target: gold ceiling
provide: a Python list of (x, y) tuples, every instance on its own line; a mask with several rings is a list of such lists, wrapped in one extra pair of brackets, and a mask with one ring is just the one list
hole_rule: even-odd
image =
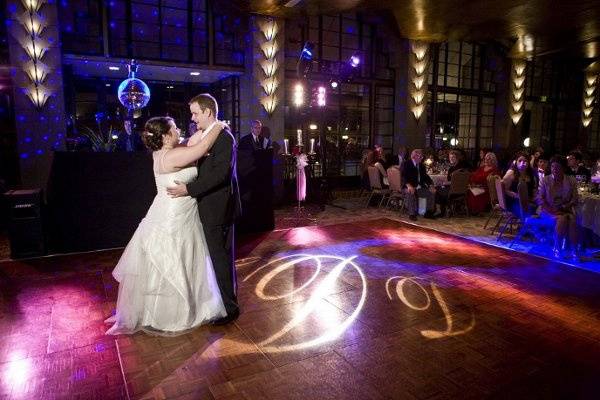
[(403, 37), (428, 41), (463, 40), (485, 41), (483, 40), (509, 41), (514, 44), (510, 54), (516, 57), (530, 55), (533, 51), (528, 51), (525, 47), (535, 45), (535, 54), (544, 55), (566, 52), (574, 56), (589, 58), (600, 58), (600, 0), (565, 0), (561, 1), (541, 0), (341, 0), (251, 0), (235, 2), (237, 7), (246, 11), (263, 14), (286, 17), (291, 17), (301, 14), (323, 14), (359, 10), (374, 15), (393, 15), (397, 24), (397, 29)]

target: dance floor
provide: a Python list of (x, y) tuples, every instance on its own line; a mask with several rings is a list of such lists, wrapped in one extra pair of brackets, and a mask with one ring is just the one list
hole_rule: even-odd
[(323, 399), (538, 398), (599, 398), (600, 386), (600, 275), (553, 262), (387, 219), (276, 231), (240, 243), (237, 267), (242, 314), (236, 322), (224, 327), (205, 326), (179, 337), (154, 337), (141, 333), (131, 336), (105, 337), (103, 320), (112, 313), (118, 287), (110, 274), (121, 252), (117, 250), (0, 264), (0, 399), (82, 398), (89, 399), (132, 398), (205, 399)]

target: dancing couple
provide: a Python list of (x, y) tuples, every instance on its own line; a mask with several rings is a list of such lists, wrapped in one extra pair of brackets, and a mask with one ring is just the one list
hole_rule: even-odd
[(159, 335), (178, 335), (204, 323), (226, 324), (236, 319), (239, 314), (236, 293), (236, 279), (233, 249), (233, 222), (239, 202), (235, 172), (235, 140), (227, 125), (217, 119), (218, 107), (216, 100), (208, 94), (200, 94), (189, 101), (191, 117), (198, 130), (188, 141), (186, 146), (179, 146), (180, 131), (171, 117), (154, 117), (147, 121), (142, 137), (145, 144), (152, 152), (157, 195), (124, 251), (113, 273), (119, 285), (116, 313), (106, 321), (113, 324), (106, 334), (130, 334), (140, 330)]

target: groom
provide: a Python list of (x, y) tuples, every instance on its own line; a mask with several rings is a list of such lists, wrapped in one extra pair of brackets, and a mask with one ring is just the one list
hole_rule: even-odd
[[(212, 323), (219, 325), (226, 324), (236, 319), (239, 314), (236, 292), (236, 275), (234, 263), (233, 245), (235, 212), (239, 203), (235, 170), (235, 140), (229, 129), (224, 129), (217, 139), (207, 156), (199, 159), (197, 163), (198, 173), (197, 179), (187, 185), (177, 182), (177, 186), (167, 189), (168, 194), (173, 197), (190, 196), (197, 198), (200, 218), (202, 224), (216, 277), (227, 313), (226, 317)], [(191, 99), (189, 103), (192, 119), (198, 129), (205, 133), (209, 132), (216, 120), (218, 109), (216, 100), (210, 94), (200, 94)]]

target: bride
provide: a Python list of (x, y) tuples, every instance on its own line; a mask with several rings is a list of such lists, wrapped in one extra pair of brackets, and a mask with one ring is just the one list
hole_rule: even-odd
[(168, 335), (187, 330), (210, 320), (221, 318), (227, 315), (223, 304), (198, 214), (197, 201), (192, 197), (170, 198), (165, 188), (174, 185), (174, 181), (188, 183), (196, 178), (197, 168), (190, 165), (207, 153), (225, 125), (218, 121), (204, 139), (189, 147), (177, 147), (180, 132), (171, 117), (154, 117), (147, 121), (142, 138), (146, 146), (153, 151), (153, 168), (158, 192), (144, 219), (140, 223), (113, 272), (113, 276), (119, 283), (118, 297), (115, 315), (105, 321), (114, 325), (106, 332), (111, 335), (128, 334), (141, 330), (151, 333)]

